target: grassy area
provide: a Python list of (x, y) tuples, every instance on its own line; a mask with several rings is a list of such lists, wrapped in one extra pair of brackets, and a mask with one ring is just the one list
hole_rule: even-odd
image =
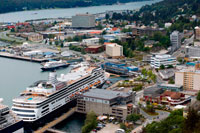
[(144, 112), (151, 116), (156, 116), (160, 114), (156, 112), (150, 112), (145, 109), (142, 109)]
[(17, 44), (22, 44), (22, 42), (15, 41), (4, 39), (0, 38), (0, 41), (8, 43), (12, 44), (11, 45), (16, 44), (19, 45)]

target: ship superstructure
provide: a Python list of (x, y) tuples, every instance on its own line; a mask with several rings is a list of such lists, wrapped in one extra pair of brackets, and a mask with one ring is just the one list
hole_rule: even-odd
[(83, 93), (88, 90), (94, 86), (99, 86), (105, 82), (107, 78), (107, 76), (104, 70), (99, 67), (91, 67), (88, 63), (84, 62), (79, 65), (79, 67), (75, 67), (75, 68), (65, 75), (63, 74), (62, 73), (60, 77), (57, 77), (55, 72), (51, 72), (49, 75), (49, 79), (46, 81), (43, 80), (35, 82), (34, 84), (28, 87), (27, 88), (24, 92), (22, 92), (20, 96), (14, 99), (13, 100), (13, 104), (12, 109), (14, 113), (24, 121), (27, 122), (33, 122), (60, 108), (76, 98), (79, 94)]
[(40, 68), (44, 71), (53, 70), (63, 67), (68, 67), (69, 65), (69, 63), (64, 62), (61, 60), (59, 61), (52, 61), (44, 63), (42, 67)]
[(0, 101), (0, 133), (10, 133), (8, 132), (13, 133), (11, 132), (16, 133), (14, 132), (22, 133), (24, 132), (23, 125), (23, 121), (17, 118), (15, 114), (12, 113), (12, 111), (10, 111), (9, 107), (5, 105), (3, 105)]

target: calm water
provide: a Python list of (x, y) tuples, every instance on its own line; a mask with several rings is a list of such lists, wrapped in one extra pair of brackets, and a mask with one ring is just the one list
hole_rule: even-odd
[(35, 19), (48, 18), (53, 18), (64, 17), (69, 18), (73, 15), (74, 15), (78, 13), (84, 13), (88, 12), (93, 14), (96, 13), (104, 12), (110, 10), (132, 10), (141, 8), (143, 5), (155, 3), (163, 0), (153, 0), (151, 1), (133, 2), (120, 5), (106, 5), (102, 6), (84, 7), (75, 8), (59, 9), (52, 9), (42, 10), (28, 11), (14, 12), (10, 13), (0, 14), (0, 22), (16, 22), (20, 21), (21, 22), (27, 20)]
[(84, 124), (85, 116), (82, 114), (74, 113), (76, 114), (74, 114), (65, 120), (54, 127), (56, 129), (58, 129), (64, 131), (68, 133), (81, 133), (81, 128)]
[[(35, 63), (17, 60), (10, 59), (4, 58), (0, 58), (0, 97), (4, 99), (4, 104), (9, 105), (11, 108), (12, 103), (12, 99), (17, 96), (19, 96), (20, 92), (24, 91), (25, 90), (27, 86), (31, 85), (33, 83), (38, 80), (44, 80), (48, 79), (48, 72), (41, 72), (40, 65), (39, 63)], [(69, 70), (69, 68), (65, 69), (63, 69), (57, 70), (58, 77), (61, 73), (67, 73)]]

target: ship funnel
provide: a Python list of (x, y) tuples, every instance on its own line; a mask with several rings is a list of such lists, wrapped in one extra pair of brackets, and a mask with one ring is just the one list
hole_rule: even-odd
[(48, 81), (53, 84), (57, 83), (58, 82), (57, 79), (57, 75), (55, 71), (54, 72), (50, 72), (49, 74)]

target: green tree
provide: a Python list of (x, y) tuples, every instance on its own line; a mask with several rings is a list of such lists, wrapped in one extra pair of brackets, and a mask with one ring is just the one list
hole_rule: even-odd
[(135, 123), (136, 121), (140, 119), (140, 115), (134, 113), (129, 115), (128, 115), (126, 119), (127, 121)]
[(9, 31), (14, 32), (15, 32), (15, 29), (13, 28)]
[(168, 68), (174, 68), (173, 65), (168, 65), (167, 69)]
[(161, 70), (165, 69), (165, 66), (162, 64), (160, 67)]
[(168, 84), (175, 84), (175, 82), (173, 78), (170, 78), (168, 82)]
[(110, 17), (109, 14), (106, 14), (105, 17), (107, 19), (111, 18)]
[(147, 70), (145, 68), (141, 70), (142, 75), (146, 76), (147, 74)]
[(198, 98), (196, 99), (200, 101), (200, 91), (199, 91), (196, 98)]
[(89, 133), (92, 129), (96, 128), (97, 124), (98, 124), (96, 114), (92, 111), (87, 114), (85, 122), (83, 127), (82, 128), (82, 133)]
[(197, 111), (191, 108), (190, 107), (186, 120), (185, 118), (184, 127), (184, 132), (189, 132), (193, 133), (196, 127), (195, 123), (196, 124), (200, 122), (200, 116)]
[(127, 128), (126, 125), (124, 123), (120, 123), (120, 128), (125, 130), (126, 132)]

